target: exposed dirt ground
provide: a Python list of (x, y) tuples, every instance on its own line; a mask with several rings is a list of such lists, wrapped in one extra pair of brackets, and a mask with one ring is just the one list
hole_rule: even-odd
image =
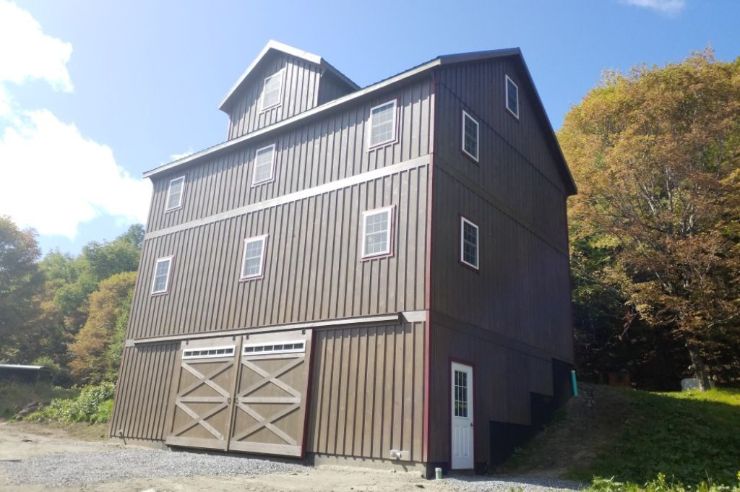
[[(463, 475), (436, 481), (421, 478), (419, 473), (332, 466), (311, 467), (245, 458), (241, 461), (248, 468), (234, 474), (234, 456), (208, 457), (192, 453), (159, 451), (100, 440), (103, 428), (93, 426), (77, 426), (63, 428), (24, 423), (0, 422), (0, 490), (23, 491), (72, 490), (170, 490), (177, 491), (216, 490), (235, 491), (240, 490), (265, 491), (288, 490), (378, 491), (425, 490), (438, 491), (461, 490), (551, 490), (552, 485), (563, 487), (569, 485), (545, 478), (540, 480), (535, 476), (485, 477)], [(196, 463), (210, 461), (204, 468), (208, 474), (199, 474), (201, 467), (179, 469), (180, 463)]]

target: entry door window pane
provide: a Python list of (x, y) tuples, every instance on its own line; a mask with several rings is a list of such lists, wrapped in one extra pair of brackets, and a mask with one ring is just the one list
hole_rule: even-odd
[(468, 417), (468, 388), (467, 373), (463, 371), (454, 370), (454, 416), (459, 417)]

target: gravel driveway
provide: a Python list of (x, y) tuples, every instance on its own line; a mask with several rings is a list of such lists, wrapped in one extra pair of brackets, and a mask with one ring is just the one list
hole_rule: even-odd
[(438, 481), (423, 480), (417, 473), (396, 473), (391, 471), (332, 466), (311, 467), (296, 463), (252, 458), (243, 456), (180, 452), (122, 445), (103, 441), (85, 441), (73, 437), (62, 430), (37, 425), (0, 423), (0, 490), (45, 491), (49, 489), (72, 490), (253, 490), (260, 491), (293, 490), (381, 491), (423, 489), (436, 491), (531, 490), (571, 490), (573, 484), (561, 481), (526, 477), (493, 478), (476, 476), (451, 477)]

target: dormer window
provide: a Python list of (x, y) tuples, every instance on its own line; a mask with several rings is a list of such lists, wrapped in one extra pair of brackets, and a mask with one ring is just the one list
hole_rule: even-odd
[(261, 96), (260, 109), (261, 111), (280, 105), (282, 98), (282, 90), (284, 69), (264, 79), (263, 89)]
[(518, 119), (519, 118), (518, 91), (518, 87), (516, 83), (507, 75), (505, 77), (505, 101), (507, 110), (514, 116)]

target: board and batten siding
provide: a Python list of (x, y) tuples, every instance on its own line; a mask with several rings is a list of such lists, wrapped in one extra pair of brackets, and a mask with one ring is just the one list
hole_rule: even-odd
[[(225, 108), (229, 116), (228, 139), (233, 139), (283, 120), (317, 106), (321, 73), (321, 67), (308, 61), (284, 53), (272, 52), (265, 57), (250, 75), (234, 97), (229, 108)], [(261, 111), (260, 100), (265, 78), (274, 74), (284, 69), (282, 91), (280, 104)]]
[[(438, 117), (436, 122), (435, 165), (461, 183), (473, 193), (485, 195), (492, 204), (563, 251), (567, 251), (566, 193), (557, 162), (547, 143), (541, 123), (535, 113), (533, 97), (527, 84), (508, 59), (443, 69), (439, 72), (435, 97)], [(461, 152), (462, 113), (463, 109), (479, 122), (479, 163), (475, 162)], [(507, 73), (519, 84), (519, 121), (504, 106), (504, 81)]]
[[(144, 338), (276, 325), (280, 324), (391, 313), (424, 309), (428, 192), (428, 164), (421, 164), (410, 169), (350, 186), (230, 218), (145, 240), (128, 331), (128, 338)], [(362, 211), (394, 205), (393, 256), (368, 260), (361, 260)], [(263, 279), (239, 281), (244, 239), (268, 233)], [(174, 256), (168, 294), (151, 296), (150, 289), (156, 257)]]
[[(536, 348), (546, 349), (562, 361), (572, 361), (572, 333), (566, 205), (567, 193), (560, 170), (535, 112), (533, 91), (511, 58), (478, 63), (463, 64), (441, 69), (436, 77), (435, 99), (436, 103), (432, 233), (431, 309)], [(460, 215), (479, 225), (479, 270), (475, 271), (460, 264)], [(469, 159), (461, 150), (462, 114), (463, 108), (479, 121), (479, 163)], [(504, 81), (508, 73), (519, 86), (519, 121), (504, 106)]]
[(116, 391), (113, 413), (109, 427), (109, 432), (112, 437), (160, 441), (165, 438), (166, 431), (165, 424), (171, 396), (173, 374), (176, 368), (180, 342), (124, 348), (121, 359), (121, 366)]
[(346, 327), (314, 331), (313, 374), (307, 446), (307, 451), (313, 453), (358, 458), (389, 459), (391, 448), (409, 453), (404, 461), (423, 462), (424, 376), (424, 322), (381, 325)]
[[(430, 152), (431, 112), (431, 86), (428, 78), (398, 89), (396, 92), (344, 108), (296, 127), (275, 133), (203, 162), (161, 175), (153, 177), (153, 190), (147, 232), (152, 232), (201, 218), (377, 169), (425, 155)], [(397, 142), (368, 150), (368, 120), (371, 107), (394, 98), (398, 100)], [(251, 183), (256, 149), (275, 143), (276, 150), (273, 181), (253, 187)], [(186, 176), (181, 208), (165, 212), (169, 180), (179, 176)]]
[[(386, 324), (352, 325), (313, 329), (312, 366), (306, 433), (306, 452), (370, 459), (388, 459), (390, 448), (408, 452), (408, 461), (419, 462), (423, 460), (424, 378), (424, 322), (399, 322)], [(163, 440), (167, 434), (167, 418), (173, 407), (172, 394), (178, 368), (180, 342), (165, 344), (144, 344), (125, 348), (123, 355), (122, 370), (110, 430), (110, 436), (130, 439)]]
[(428, 461), (434, 463), (450, 463), (450, 423), (451, 419), (450, 382), (450, 362), (454, 360), (473, 366), (473, 380), (474, 387), (473, 418), (475, 426), (475, 463), (489, 462), (491, 438), (489, 423), (495, 421), (526, 425), (531, 424), (531, 393), (553, 396), (552, 361), (546, 352), (535, 352), (502, 345), (500, 341), (450, 319), (438, 319), (431, 324), (430, 359), (436, 362), (430, 365), (429, 397), (431, 402), (429, 415), (431, 431), (428, 452)]
[(348, 94), (354, 91), (349, 85), (331, 72), (327, 70), (321, 76), (318, 99), (318, 104), (320, 105)]

